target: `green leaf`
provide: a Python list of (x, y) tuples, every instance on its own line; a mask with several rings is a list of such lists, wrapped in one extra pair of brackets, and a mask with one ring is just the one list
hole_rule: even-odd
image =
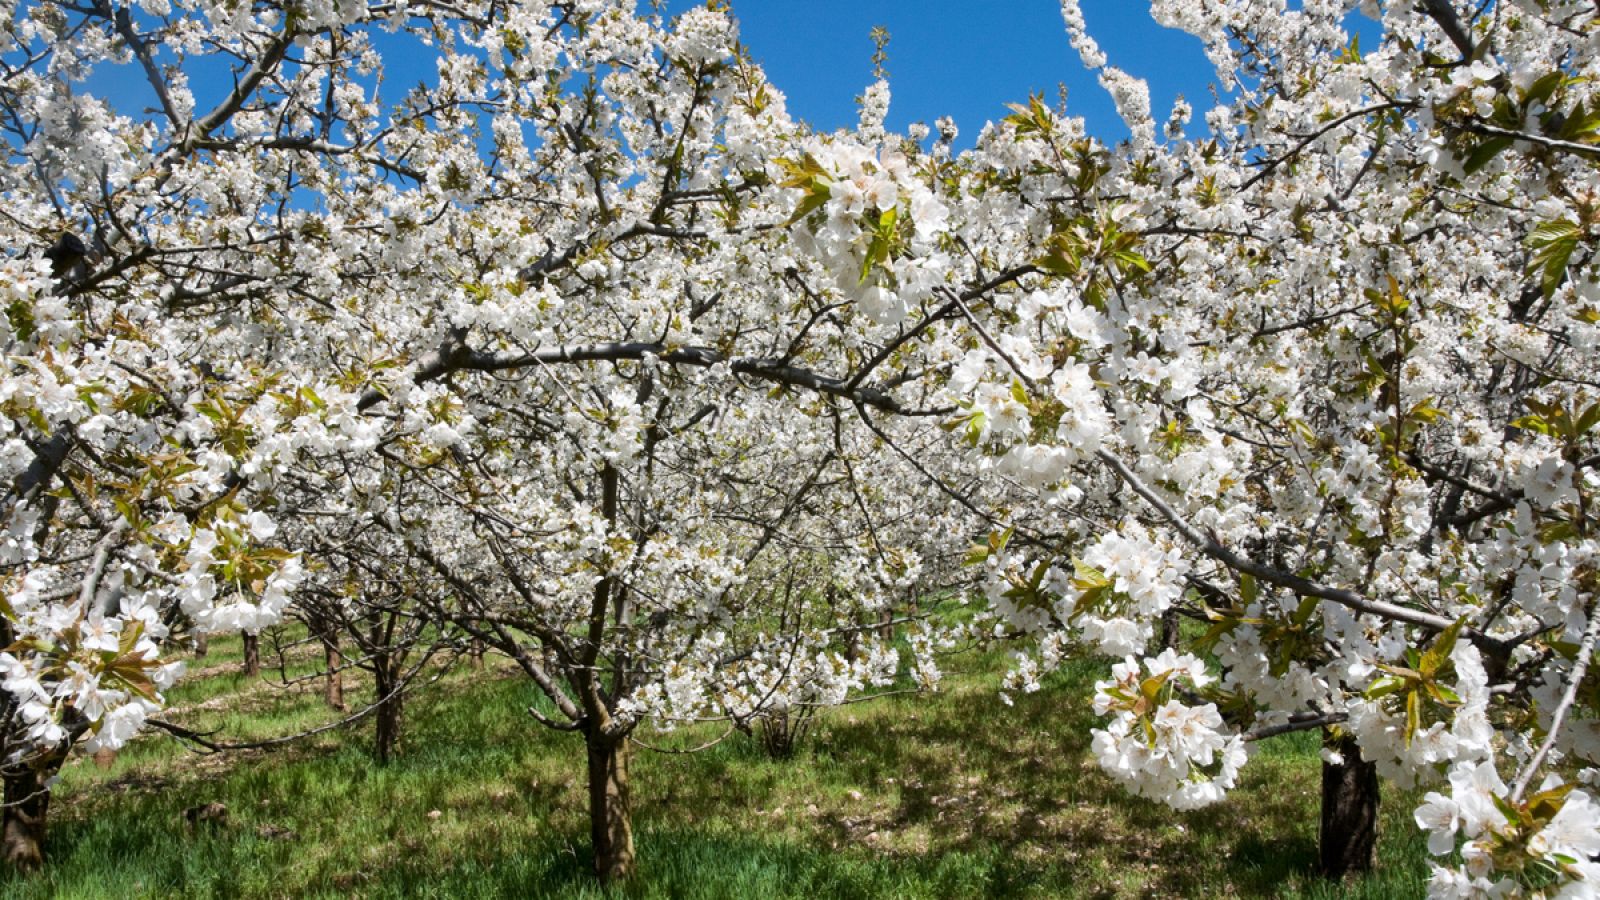
[(1526, 91), (1523, 98), (1523, 106), (1531, 106), (1536, 103), (1547, 106), (1556, 89), (1563, 85), (1566, 75), (1559, 70), (1555, 70), (1536, 80)]
[(113, 499), (113, 504), (118, 511), (136, 531), (141, 527), (142, 518), (139, 510), (130, 500), (120, 496)]
[(1558, 813), (1575, 786), (1574, 782), (1568, 782), (1547, 790), (1539, 792), (1529, 797), (1526, 802), (1527, 808), (1536, 821), (1547, 821)]
[(1405, 746), (1409, 748), (1415, 733), (1420, 729), (1422, 716), (1421, 699), (1421, 693), (1416, 690), (1410, 690), (1406, 696), (1406, 726), (1404, 736)]
[(1477, 145), (1464, 162), (1464, 172), (1469, 175), (1476, 173), (1514, 143), (1514, 138), (1502, 136), (1496, 136), (1484, 140)]
[(1034, 133), (1047, 134), (1052, 130), (1054, 120), (1044, 103), (1042, 94), (1031, 94), (1027, 106), (1010, 102), (1006, 106), (1013, 111), (1012, 115), (1005, 117), (1002, 121), (1015, 127), (1019, 135)]
[(1033, 264), (1046, 273), (1061, 276), (1073, 276), (1081, 270), (1083, 250), (1082, 241), (1069, 233), (1058, 233), (1051, 236), (1045, 244), (1045, 253), (1033, 260)]
[(1241, 623), (1239, 619), (1223, 617), (1216, 620), (1210, 627), (1194, 644), (1197, 652), (1208, 653), (1214, 652), (1217, 644), (1221, 638), (1237, 628)]
[(777, 165), (790, 176), (778, 184), (782, 187), (804, 187), (818, 178), (827, 180), (827, 172), (811, 153), (806, 153), (799, 161), (783, 158), (776, 160)]
[(1358, 63), (1362, 61), (1359, 34), (1354, 34), (1349, 45), (1333, 58), (1336, 63), (1343, 64)]
[(1251, 575), (1243, 573), (1240, 577), (1240, 596), (1243, 603), (1247, 606), (1256, 602), (1259, 596), (1259, 582)]
[(1600, 401), (1591, 405), (1576, 417), (1574, 428), (1577, 437), (1585, 434), (1600, 424)]
[(1550, 245), (1536, 260), (1542, 260), (1540, 282), (1541, 291), (1546, 298), (1551, 297), (1559, 287), (1566, 273), (1568, 263), (1577, 246), (1577, 240), (1562, 240)]
[(1386, 675), (1375, 680), (1364, 692), (1364, 696), (1370, 699), (1377, 699), (1398, 692), (1406, 687), (1407, 681), (1396, 676)]
[(1425, 685), (1428, 695), (1438, 702), (1450, 706), (1458, 706), (1461, 702), (1460, 696), (1452, 689), (1434, 681), (1429, 681)]
[(1535, 250), (1529, 268), (1540, 273), (1540, 286), (1545, 298), (1551, 297), (1564, 277), (1571, 257), (1577, 248), (1581, 232), (1577, 223), (1562, 218), (1539, 224), (1526, 240), (1529, 247)]
[(1564, 140), (1576, 142), (1589, 142), (1597, 130), (1600, 130), (1600, 106), (1587, 110), (1581, 101), (1563, 118), (1557, 137)]
[(1535, 414), (1515, 418), (1511, 424), (1514, 428), (1546, 435), (1553, 435), (1555, 430), (1543, 416)]
[(1074, 559), (1074, 567), (1075, 573), (1074, 586), (1081, 590), (1110, 587), (1111, 583), (1109, 579), (1101, 570)]
[(1504, 815), (1508, 822), (1514, 825), (1521, 822), (1523, 818), (1522, 811), (1512, 804), (1505, 798), (1494, 792), (1490, 792), (1489, 797), (1497, 809)]
[(1140, 693), (1152, 709), (1156, 704), (1163, 689), (1173, 673), (1172, 669), (1158, 675), (1152, 676), (1143, 680), (1140, 685)]
[(1143, 273), (1150, 273), (1152, 266), (1144, 256), (1132, 250), (1117, 250), (1112, 257), (1119, 263), (1124, 275), (1128, 274), (1129, 270), (1136, 270)]
[(1015, 526), (1005, 528), (1001, 531), (993, 532), (989, 535), (988, 541), (991, 551), (997, 553), (1005, 549), (1015, 530)]
[(1579, 232), (1578, 225), (1570, 220), (1562, 219), (1556, 219), (1539, 224), (1529, 236), (1526, 242), (1532, 247), (1538, 248), (1562, 239), (1577, 236)]
[(827, 184), (815, 183), (806, 193), (790, 218), (785, 222), (785, 226), (790, 226), (803, 220), (826, 204), (831, 197), (831, 192)]
[(1029, 405), (1029, 398), (1025, 387), (1020, 380), (1014, 378), (1011, 383), (1010, 390), (1010, 395), (1016, 402), (1024, 406)]
[(1538, 538), (1542, 543), (1549, 544), (1559, 543), (1576, 539), (1579, 534), (1575, 524), (1567, 520), (1558, 520), (1541, 526), (1537, 531)]
[(1407, 412), (1407, 417), (1426, 424), (1432, 424), (1445, 417), (1444, 412), (1433, 405), (1432, 398), (1427, 398)]
[(980, 442), (986, 415), (981, 412), (975, 412), (967, 421), (964, 435), (965, 439), (970, 446), (976, 447)]
[(36, 322), (33, 305), (18, 298), (7, 307), (6, 314), (13, 331), (21, 341), (30, 341), (36, 333)]
[(1409, 309), (1410, 303), (1401, 292), (1399, 283), (1391, 274), (1387, 279), (1387, 292), (1381, 294), (1378, 303), (1379, 309), (1384, 312), (1392, 319), (1397, 319)]
[(892, 207), (881, 212), (873, 232), (873, 236), (864, 258), (859, 280), (861, 284), (866, 283), (874, 267), (883, 265), (889, 260), (897, 215), (896, 209)]
[(119, 646), (120, 654), (126, 656), (133, 653), (134, 649), (138, 642), (139, 638), (143, 635), (145, 626), (143, 622), (135, 619), (125, 626), (119, 638)]
[(1457, 642), (1458, 637), (1467, 618), (1463, 616), (1447, 628), (1440, 632), (1433, 644), (1422, 657), (1418, 667), (1425, 678), (1431, 678), (1448, 660)]
[(1301, 601), (1291, 618), (1292, 624), (1303, 626), (1309, 621), (1311, 615), (1318, 609), (1320, 602), (1319, 598), (1312, 596), (1306, 596)]

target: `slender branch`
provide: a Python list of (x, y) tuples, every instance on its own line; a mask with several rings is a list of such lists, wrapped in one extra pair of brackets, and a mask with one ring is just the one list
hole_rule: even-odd
[(731, 726), (718, 737), (694, 747), (688, 748), (672, 748), (662, 747), (650, 744), (634, 736), (630, 736), (630, 740), (635, 744), (653, 752), (665, 754), (682, 755), (697, 753), (711, 748), (721, 743), (737, 731), (737, 726)]
[[(1330, 601), (1357, 611), (1411, 624), (1435, 631), (1441, 631), (1453, 625), (1454, 621), (1446, 617), (1407, 608), (1383, 601), (1370, 599), (1354, 591), (1320, 584), (1298, 575), (1253, 561), (1229, 549), (1214, 538), (1191, 525), (1136, 475), (1123, 461), (1110, 451), (1101, 448), (1096, 455), (1125, 483), (1156, 510), (1181, 536), (1208, 556), (1233, 570), (1285, 588), (1300, 596), (1309, 596)], [(1504, 642), (1472, 629), (1464, 629), (1464, 633), (1475, 643), (1483, 645), (1497, 653), (1503, 650)]]
[(170, 95), (167, 82), (153, 58), (148, 45), (133, 27), (130, 8), (126, 6), (113, 12), (108, 1), (100, 0), (98, 7), (100, 14), (111, 20), (116, 31), (123, 39), (138, 60), (174, 132), (181, 133), (186, 123), (177, 111)]
[[(322, 726), (294, 734), (260, 741), (233, 743), (212, 741), (208, 737), (216, 732), (199, 732), (164, 720), (152, 718), (145, 720), (148, 724), (200, 747), (209, 753), (269, 748), (290, 743), (350, 725), (369, 715), (386, 702), (404, 692), (421, 672), (437, 650), (433, 648), (428, 651), (412, 670), (410, 674), (399, 682), (394, 689), (353, 714)], [(451, 667), (445, 664), (428, 682), (437, 682)]]
[(1464, 59), (1472, 58), (1476, 49), (1470, 35), (1449, 0), (1424, 0), (1421, 4), (1424, 13), (1436, 22), (1449, 40), (1455, 45)]
[(1347, 713), (1330, 713), (1325, 715), (1311, 714), (1291, 717), (1289, 721), (1282, 724), (1255, 729), (1242, 735), (1242, 739), (1247, 742), (1253, 742), (1290, 733), (1321, 728), (1326, 726), (1345, 722), (1348, 718)]
[(1261, 170), (1241, 184), (1237, 191), (1246, 191), (1268, 176), (1284, 163), (1299, 155), (1305, 148), (1331, 131), (1354, 119), (1390, 109), (1402, 108), (1408, 105), (1400, 102), (1390, 102), (1375, 106), (1361, 108), (1329, 121), (1320, 128), (1303, 138), (1299, 143), (1282, 155), (1269, 160)]
[(1562, 697), (1554, 713), (1545, 739), (1518, 777), (1510, 798), (1512, 804), (1519, 802), (1557, 740), (1566, 718), (1576, 701), (1580, 687), (1586, 675), (1590, 660), (1600, 636), (1600, 604), (1596, 604), (1580, 643), (1573, 669)]
[[(605, 361), (637, 361), (651, 355), (668, 364), (707, 368), (726, 363), (731, 372), (839, 398), (902, 416), (947, 415), (949, 409), (919, 410), (907, 408), (881, 388), (853, 386), (847, 381), (768, 358), (730, 357), (709, 347), (678, 347), (656, 342), (616, 342), (550, 348), (528, 352), (503, 352), (471, 351), (452, 339), (422, 359), (412, 380), (419, 385), (457, 371), (499, 372), (544, 365)], [(361, 398), (356, 407), (364, 411), (386, 399), (382, 391), (372, 387)]]
[[(1473, 524), (1485, 518), (1514, 508), (1516, 504), (1525, 498), (1525, 491), (1519, 490), (1513, 494), (1501, 494), (1468, 511), (1444, 520), (1444, 524), (1459, 529)], [(1578, 461), (1574, 467), (1576, 471), (1580, 472), (1600, 465), (1600, 454), (1596, 454)]]
[(86, 615), (89, 611), (112, 552), (125, 529), (125, 521), (121, 521), (96, 543), (93, 559), (81, 586), (78, 601), (80, 615)]
[(1600, 159), (1600, 147), (1552, 138), (1477, 122), (1459, 125), (1460, 130), (1479, 135), (1508, 138), (1533, 144), (1549, 149), (1558, 150), (1591, 159)]
[(270, 41), (259, 57), (237, 82), (228, 96), (204, 116), (193, 122), (193, 129), (180, 145), (182, 152), (189, 152), (197, 140), (208, 138), (232, 117), (244, 104), (261, 83), (280, 63), (295, 40), (296, 34), (292, 29), (287, 28)]

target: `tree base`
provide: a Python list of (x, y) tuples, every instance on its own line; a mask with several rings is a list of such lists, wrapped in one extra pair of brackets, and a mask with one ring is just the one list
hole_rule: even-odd
[(1373, 868), (1380, 794), (1376, 766), (1362, 758), (1358, 743), (1350, 736), (1335, 737), (1324, 733), (1324, 747), (1340, 758), (1339, 762), (1323, 761), (1321, 791), (1322, 796), (1319, 858), (1319, 873), (1326, 878), (1338, 880), (1352, 873), (1368, 872)]

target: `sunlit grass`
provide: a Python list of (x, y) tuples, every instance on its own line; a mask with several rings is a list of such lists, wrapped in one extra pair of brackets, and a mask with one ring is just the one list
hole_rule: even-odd
[[(1087, 749), (1095, 718), (1084, 700), (1100, 668), (1077, 664), (1008, 707), (997, 698), (1003, 658), (969, 657), (939, 695), (887, 698), (826, 712), (794, 760), (772, 761), (739, 734), (698, 755), (639, 753), (634, 764), (639, 878), (618, 895), (661, 897), (1073, 897), (1197, 896), (1404, 897), (1422, 894), (1421, 839), (1409, 820), (1410, 799), (1392, 795), (1382, 823), (1379, 874), (1338, 888), (1315, 878), (1318, 742), (1304, 734), (1259, 747), (1240, 788), (1218, 807), (1181, 814), (1125, 794), (1095, 767)], [(462, 668), (410, 702), (402, 758), (382, 769), (369, 760), (370, 726), (365, 724), (275, 751), (213, 756), (191, 753), (165, 738), (143, 738), (105, 770), (86, 760), (69, 767), (53, 807), (49, 867), (34, 880), (0, 880), (7, 897), (601, 897), (589, 873), (580, 740), (541, 729), (524, 711), (537, 700), (530, 685), (505, 664), (482, 671)], [(174, 695), (185, 724), (238, 740), (286, 733), (331, 720), (313, 680), (290, 689), (265, 687), (220, 670)], [(184, 809), (213, 802), (227, 805), (227, 824), (189, 829)], [(644, 739), (667, 748), (703, 743), (719, 732), (709, 726)], [(352, 707), (371, 699), (371, 687), (350, 682)], [(239, 706), (195, 707), (239, 691)], [(231, 659), (225, 641), (203, 665)]]

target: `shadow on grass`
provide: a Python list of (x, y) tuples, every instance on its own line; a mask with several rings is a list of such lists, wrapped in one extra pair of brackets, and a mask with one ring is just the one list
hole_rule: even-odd
[[(522, 712), (535, 698), (521, 679), (467, 674), (410, 704), (404, 756), (385, 768), (370, 763), (367, 727), (333, 734), (325, 744), (209, 762), (167, 745), (145, 746), (111, 772), (77, 771), (63, 792), (52, 827), (51, 864), (41, 877), (23, 881), (0, 874), (0, 894), (9, 897), (807, 897), (1091, 897), (1265, 895), (1340, 896), (1308, 875), (1315, 860), (1316, 741), (1292, 741), (1251, 761), (1244, 785), (1219, 806), (1184, 814), (1130, 796), (1099, 771), (1088, 754), (1089, 731), (1098, 724), (1083, 699), (1100, 670), (1079, 666), (1008, 708), (998, 703), (993, 672), (965, 678), (937, 697), (890, 699), (829, 712), (796, 760), (766, 759), (751, 741), (736, 737), (692, 757), (641, 753), (634, 766), (639, 877), (623, 889), (604, 892), (592, 879), (584, 805), (581, 744), (575, 736), (545, 733)], [(1402, 897), (1421, 893), (1416, 857), (1421, 840), (1390, 827), (1410, 814), (1405, 798), (1388, 798), (1384, 855), (1407, 863), (1378, 879), (1351, 885), (1357, 896)], [(182, 809), (209, 801), (228, 805), (227, 825), (192, 831), (183, 824)], [(668, 741), (697, 745), (708, 735), (692, 729)]]

